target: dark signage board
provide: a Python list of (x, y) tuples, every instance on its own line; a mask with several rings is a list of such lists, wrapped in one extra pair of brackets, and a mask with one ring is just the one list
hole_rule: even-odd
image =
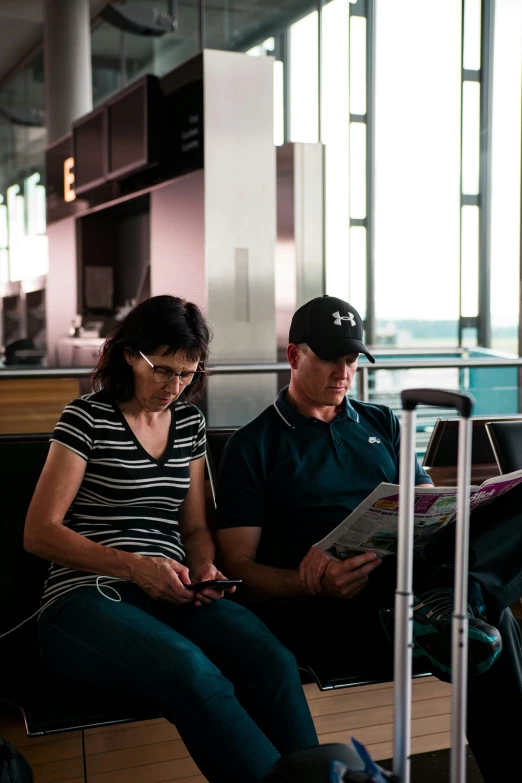
[(160, 157), (160, 130), (163, 124), (162, 97), (159, 81), (156, 77), (146, 75), (106, 103), (107, 119), (107, 137), (108, 147), (107, 174), (109, 179), (118, 179), (159, 163)]
[(87, 192), (104, 183), (107, 179), (107, 126), (105, 105), (74, 122), (72, 132), (73, 136), (73, 153), (75, 169), (75, 193), (80, 194)]
[(159, 80), (153, 76), (144, 76), (89, 114), (73, 123), (72, 134), (47, 150), (47, 219), (49, 223), (148, 188), (203, 167), (204, 159), (203, 90), (202, 57), (199, 55)]
[(174, 142), (179, 172), (195, 170), (203, 167), (204, 157), (203, 110), (204, 106), (203, 97), (203, 79), (186, 84), (172, 96), (175, 134)]

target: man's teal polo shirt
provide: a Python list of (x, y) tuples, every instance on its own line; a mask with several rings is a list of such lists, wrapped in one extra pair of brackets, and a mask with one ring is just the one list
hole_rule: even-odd
[[(254, 420), (237, 431), (227, 444), (217, 490), (217, 529), (254, 526), (263, 528), (257, 555), (258, 562), (278, 567), (296, 568), (312, 544), (329, 532), (382, 482), (398, 483), (400, 428), (398, 419), (388, 407), (345, 399), (341, 411), (330, 424), (304, 415), (286, 401), (286, 389), (282, 390), (277, 400)], [(416, 483), (430, 483), (431, 479), (416, 461)]]

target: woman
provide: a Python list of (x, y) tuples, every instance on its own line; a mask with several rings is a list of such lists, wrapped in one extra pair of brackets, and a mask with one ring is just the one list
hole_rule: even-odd
[(94, 392), (69, 403), (53, 433), (48, 457), (28, 512), (25, 534), (26, 549), (52, 562), (43, 595), (38, 634), (44, 667), (57, 675), (135, 693), (137, 700), (153, 700), (165, 717), (174, 723), (198, 767), (211, 783), (247, 783), (260, 780), (280, 756), (318, 743), (299, 679), (294, 658), (255, 616), (234, 602), (223, 599), (223, 591), (204, 589), (196, 593), (186, 588), (188, 584), (224, 577), (213, 564), (214, 548), (205, 520), (204, 483), (205, 420), (192, 401), (203, 388), (210, 332), (197, 306), (171, 296), (156, 296), (139, 305), (118, 325), (104, 345), (94, 376)]

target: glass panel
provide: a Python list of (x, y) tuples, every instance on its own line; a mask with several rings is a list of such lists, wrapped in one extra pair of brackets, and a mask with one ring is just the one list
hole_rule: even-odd
[(40, 183), (44, 181), (45, 152), (47, 141), (46, 127), (26, 127), (15, 121), (16, 111), (21, 110), (43, 117), (44, 99), (43, 70), (43, 58), (40, 52), (0, 88), (0, 104), (9, 116), (13, 112), (11, 119), (5, 118), (0, 123), (0, 280), (19, 280), (46, 273), (48, 265), (45, 213), (45, 188)]
[(4, 201), (3, 196), (0, 195), (0, 282), (5, 284), (9, 279), (8, 256), (7, 246), (8, 248), (8, 235), (7, 212), (7, 208), (3, 201)]
[(479, 194), (480, 150), (480, 93), (481, 87), (479, 83), (466, 81), (463, 86), (462, 122), (463, 126), (462, 135), (463, 140), (462, 147), (462, 191), (466, 194)]
[(366, 30), (367, 26), (365, 18), (353, 16), (350, 19), (350, 111), (354, 114), (364, 115), (366, 112)]
[(0, 283), (5, 283), (9, 281), (8, 256), (8, 251), (5, 249), (0, 249)]
[(479, 219), (480, 211), (478, 206), (462, 206), (462, 233), (461, 237), (462, 251), (462, 275), (461, 312), (463, 316), (478, 316), (479, 274)]
[[(152, 48), (151, 57), (147, 68), (143, 68), (141, 73), (150, 72), (160, 77), (169, 72), (198, 53), (200, 49), (199, 30), (199, 3), (195, 0), (186, 0), (179, 4), (179, 19), (177, 31), (162, 36), (151, 40)], [(148, 0), (153, 5), (157, 5), (153, 0)]]
[(7, 208), (4, 202), (4, 198), (0, 194), (0, 248), (7, 249), (8, 245), (8, 233), (7, 212)]
[[(158, 37), (125, 34), (124, 44), (126, 61), (126, 84), (146, 73), (151, 73), (161, 77), (199, 52), (199, 2), (195, 0), (185, 0), (178, 4), (178, 29)], [(100, 43), (96, 43), (97, 51), (105, 49), (110, 58), (108, 63), (111, 73), (105, 78), (117, 80), (118, 62), (121, 42), (112, 34), (110, 40), (106, 40), (104, 48)], [(156, 9), (161, 13), (168, 13), (168, 0), (140, 0), (139, 5), (149, 8), (151, 15)]]
[(521, 152), (522, 38), (520, 34), (522, 27), (522, 4), (517, 0), (496, 4), (493, 68), (492, 191), (491, 258), (491, 301), (492, 345), (498, 350), (518, 354), (519, 284), (521, 192), (520, 172), (521, 168)]
[(322, 88), (321, 92), (322, 130), (322, 140), (325, 146), (325, 237), (326, 292), (348, 299), (349, 285), (349, 112), (349, 65), (348, 52), (349, 6), (346, 0), (332, 0), (323, 8), (322, 27)]
[(25, 127), (15, 122), (15, 112), (21, 110), (43, 118), (44, 96), (42, 54), (38, 53), (33, 59), (0, 88), (0, 105), (8, 115), (0, 117), (0, 192), (5, 198), (7, 188), (17, 182), (21, 183), (26, 176), (36, 170), (43, 172), (47, 135), (45, 127)]
[[(91, 55), (92, 73), (93, 105), (96, 106), (102, 103), (111, 95), (121, 88), (121, 33), (118, 29), (106, 22), (100, 21), (91, 31)], [(147, 48), (151, 45), (148, 39), (137, 36), (131, 38), (138, 38), (144, 41)], [(127, 35), (126, 38), (130, 40), (131, 36)]]
[(13, 126), (8, 120), (4, 120), (0, 115), (0, 193), (5, 194), (7, 188), (12, 181), (16, 177), (15, 168), (16, 158), (14, 144), (14, 133)]
[(349, 300), (358, 311), (363, 319), (366, 317), (366, 257), (367, 259), (366, 246), (367, 232), (365, 227), (352, 226), (350, 229), (350, 271), (349, 294)]
[(386, 323), (405, 338), (408, 331), (408, 345), (456, 346), (459, 309), (460, 178), (461, 4), (452, 0), (396, 0), (376, 3), (376, 107), (377, 117), (375, 135), (375, 285), (377, 328)]
[(282, 62), (276, 60), (274, 63), (274, 143), (281, 146), (284, 142), (284, 66)]
[(318, 15), (315, 11), (291, 26), (289, 30), (290, 40), (289, 74), (290, 78), (290, 140), (297, 142), (318, 142)]
[(209, 48), (244, 51), (263, 40), (266, 51), (271, 51), (272, 37), (310, 10), (313, 4), (304, 0), (287, 0), (283, 3), (275, 3), (270, 0), (261, 0), (261, 2), (243, 2), (239, 0), (213, 0), (205, 3), (206, 45)]
[(350, 217), (361, 219), (366, 217), (366, 125), (363, 123), (350, 123)]
[(481, 66), (481, 0), (465, 0), (464, 9), (463, 40), (463, 68), (473, 70), (479, 70)]
[(33, 235), (46, 234), (46, 215), (45, 188), (40, 184), (40, 174), (36, 173), (25, 179), (25, 198), (26, 220), (26, 229), (28, 234)]
[[(30, 235), (26, 228), (26, 199), (19, 185), (14, 185), (7, 189), (7, 217), (9, 237), (9, 272), (11, 281), (18, 281), (44, 274), (48, 271), (48, 244), (46, 235)], [(29, 222), (34, 226), (38, 225), (39, 221), (31, 218)]]

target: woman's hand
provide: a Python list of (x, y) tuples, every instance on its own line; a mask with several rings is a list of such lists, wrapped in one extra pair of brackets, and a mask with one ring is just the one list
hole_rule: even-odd
[(191, 583), (188, 567), (172, 559), (147, 556), (137, 556), (132, 572), (132, 581), (147, 593), (155, 599), (161, 599), (180, 605), (192, 602), (195, 594), (184, 586)]
[[(211, 580), (220, 579), (227, 579), (212, 563), (205, 563), (198, 567), (192, 574), (192, 583), (194, 584)], [(224, 597), (224, 590), (210, 589), (204, 589), (196, 594), (195, 606), (199, 606), (204, 603), (209, 604)], [(237, 587), (233, 586), (226, 589), (226, 592), (234, 593)]]

